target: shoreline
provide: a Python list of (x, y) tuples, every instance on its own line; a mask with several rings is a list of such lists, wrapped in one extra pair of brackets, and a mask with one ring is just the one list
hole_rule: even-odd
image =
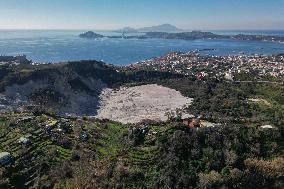
[[(42, 62), (34, 61), (29, 57), (24, 54), (22, 56), (26, 56), (28, 61), (31, 61), (31, 65), (40, 65), (59, 64), (63, 64), (75, 62), (94, 61), (103, 63), (107, 65), (118, 67), (130, 67), (134, 65), (144, 63), (152, 60), (155, 59), (163, 57), (169, 54), (175, 53), (180, 54), (195, 54), (200, 57), (214, 57), (218, 58), (225, 57), (245, 57), (249, 58), (250, 57), (270, 57), (283, 56), (284, 52), (274, 53), (270, 54), (256, 53), (247, 53), (241, 52), (234, 54), (222, 55), (206, 54), (208, 53), (204, 54), (201, 52), (212, 51), (216, 51), (216, 49), (207, 48), (203, 49), (196, 49), (188, 51), (170, 51), (161, 55), (156, 56), (139, 61), (134, 62), (126, 64), (115, 64), (103, 61), (104, 60), (90, 59), (70, 60), (51, 62)], [(9, 62), (1, 61), (1, 57), (5, 57), (6, 55), (1, 55), (0, 53), (0, 65), (4, 65), (8, 63)], [(9, 57), (16, 57), (18, 56), (11, 55), (7, 55), (8, 58)]]

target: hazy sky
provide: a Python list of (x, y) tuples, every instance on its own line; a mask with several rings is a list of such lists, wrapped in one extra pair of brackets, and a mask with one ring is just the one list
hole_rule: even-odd
[(284, 29), (284, 0), (0, 0), (0, 29), (113, 29), (127, 26), (138, 27), (169, 23), (184, 29)]

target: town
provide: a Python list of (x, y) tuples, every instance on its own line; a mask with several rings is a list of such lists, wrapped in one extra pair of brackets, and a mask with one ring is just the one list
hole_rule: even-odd
[(32, 61), (27, 59), (26, 55), (9, 56), (4, 55), (0, 55), (0, 65), (7, 64), (13, 65), (26, 64), (31, 64), (32, 62)]
[(239, 55), (219, 56), (209, 55), (201, 55), (200, 51), (197, 50), (186, 53), (176, 52), (172, 52), (160, 57), (154, 58), (134, 64), (127, 66), (127, 69), (150, 70), (171, 72), (181, 74), (188, 76), (195, 76), (199, 79), (222, 79), (236, 81), (239, 79), (235, 77), (238, 74), (247, 74), (251, 76), (255, 76), (254, 80), (255, 79), (262, 80), (270, 80), (273, 78), (277, 80), (283, 80), (284, 72), (284, 54), (266, 56), (268, 55), (247, 55), (243, 54)]

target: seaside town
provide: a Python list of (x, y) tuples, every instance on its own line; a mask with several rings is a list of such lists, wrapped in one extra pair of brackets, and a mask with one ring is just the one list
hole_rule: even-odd
[[(199, 53), (203, 50), (194, 50), (186, 53), (180, 52), (169, 52), (168, 54), (125, 66), (119, 67), (123, 70), (146, 70), (168, 72), (196, 77), (199, 80), (214, 79), (221, 80), (223, 79), (231, 81), (244, 81), (249, 78), (240, 78), (235, 75), (249, 75), (250, 77), (248, 81), (255, 80), (259, 82), (266, 82), (264, 81), (283, 83), (284, 73), (284, 54), (272, 55), (259, 55), (261, 54), (248, 55), (244, 54), (236, 55), (219, 56), (213, 55), (203, 55)], [(26, 55), (6, 56), (0, 55), (0, 65), (20, 65), (37, 64), (27, 59)], [(204, 49), (207, 50), (215, 50), (213, 49)]]
[[(249, 75), (260, 82), (263, 81), (278, 81), (283, 82), (284, 74), (284, 54), (272, 55), (259, 55), (261, 54), (248, 55), (244, 54), (236, 55), (219, 56), (213, 55), (203, 55), (199, 53), (203, 50), (194, 50), (186, 53), (180, 52), (169, 52), (168, 54), (125, 66), (121, 67), (122, 70), (145, 70), (171, 72), (188, 76), (193, 76), (200, 80), (213, 79), (221, 80), (222, 79), (233, 81), (239, 81), (239, 78), (234, 76), (244, 74)], [(22, 64), (22, 65), (37, 64), (27, 59), (26, 55), (8, 56), (0, 55), (0, 65), (8, 64), (12, 66)], [(215, 50), (213, 49), (204, 49), (207, 50)]]
[(247, 55), (243, 54), (239, 55), (219, 56), (209, 55), (201, 55), (200, 51), (196, 50), (185, 53), (179, 52), (172, 52), (160, 57), (154, 58), (134, 64), (126, 67), (130, 69), (146, 70), (150, 70), (171, 72), (191, 76), (195, 76), (200, 80), (208, 78), (224, 79), (228, 80), (232, 80), (236, 81), (235, 77), (234, 79), (235, 74), (251, 74), (257, 77), (254, 79), (275, 78), (281, 79), (284, 75), (284, 54), (274, 55)]
[(4, 55), (0, 55), (0, 65), (7, 64), (13, 65), (26, 64), (31, 64), (32, 62), (32, 61), (27, 59), (26, 55), (9, 56)]

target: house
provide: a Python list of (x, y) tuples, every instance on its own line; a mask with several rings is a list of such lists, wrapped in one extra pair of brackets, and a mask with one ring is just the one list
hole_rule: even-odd
[(21, 137), (18, 142), (20, 144), (25, 145), (29, 143), (29, 139), (25, 138), (26, 137)]
[(277, 128), (271, 125), (264, 125), (259, 127), (262, 129), (275, 129)]
[(88, 139), (88, 135), (86, 131), (82, 131), (80, 135), (80, 139), (84, 141), (87, 141)]
[(58, 122), (56, 121), (49, 120), (45, 125), (45, 128), (50, 131), (55, 128)]
[(9, 56), (1, 55), (0, 55), (0, 62), (12, 63), (21, 64), (31, 64), (31, 61), (26, 58), (26, 55)]
[(27, 117), (21, 117), (16, 119), (15, 124), (26, 123), (31, 121), (32, 119), (33, 121), (33, 117), (29, 116), (25, 116)]
[(31, 135), (27, 135), (25, 136), (20, 138), (18, 142), (20, 144), (24, 145), (28, 145), (30, 142)]
[(183, 124), (190, 128), (196, 128), (200, 127), (200, 118), (201, 118), (200, 116), (198, 117), (195, 116), (190, 114), (183, 114), (181, 118)]
[(210, 128), (211, 126), (211, 128), (220, 126), (222, 125), (218, 123), (214, 123), (207, 121), (202, 120), (200, 123), (201, 128), (202, 127), (206, 127)]
[(190, 128), (199, 128), (200, 126), (200, 119), (196, 118), (189, 118), (187, 119), (183, 119), (182, 122), (183, 124)]
[(195, 116), (190, 114), (182, 114), (181, 120), (182, 119), (183, 120), (187, 119), (191, 119), (195, 118)]
[(0, 155), (0, 165), (6, 165), (11, 163), (12, 161), (12, 155), (8, 152), (1, 152)]
[(190, 128), (199, 128), (200, 126), (200, 119), (196, 118), (194, 118), (195, 119), (192, 119), (191, 123), (187, 126)]
[(19, 56), (15, 56), (16, 62), (20, 64), (31, 64), (31, 61), (27, 59), (26, 55), (17, 55)]

